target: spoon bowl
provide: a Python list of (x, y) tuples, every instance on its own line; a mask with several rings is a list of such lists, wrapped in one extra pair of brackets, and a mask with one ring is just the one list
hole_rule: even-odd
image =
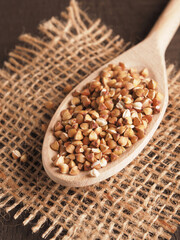
[[(146, 39), (140, 43), (114, 59), (107, 63), (91, 74), (73, 89), (66, 97), (59, 106), (51, 120), (45, 135), (42, 152), (42, 159), (44, 168), (49, 177), (56, 182), (65, 186), (80, 187), (91, 185), (106, 179), (117, 173), (129, 164), (143, 149), (147, 144), (160, 124), (166, 110), (168, 102), (168, 88), (166, 70), (164, 57), (164, 53), (167, 46), (179, 25), (179, 17), (177, 7), (178, 1), (174, 0), (168, 4), (168, 6)], [(125, 63), (127, 68), (135, 68), (139, 71), (146, 67), (148, 68), (150, 77), (156, 80), (158, 84), (158, 91), (163, 94), (164, 97), (161, 104), (161, 110), (159, 114), (154, 115), (146, 130), (145, 137), (134, 144), (120, 156), (116, 161), (107, 163), (107, 166), (99, 170), (100, 174), (98, 177), (93, 177), (86, 171), (81, 171), (79, 175), (73, 176), (60, 173), (58, 168), (53, 166), (52, 158), (55, 153), (50, 147), (50, 144), (56, 139), (53, 135), (52, 130), (56, 122), (60, 120), (60, 112), (68, 107), (68, 103), (72, 97), (72, 92), (76, 90), (80, 91), (88, 83), (95, 79), (106, 66), (110, 64), (117, 64), (120, 62)], [(162, 42), (160, 39), (159, 35), (165, 36), (168, 30), (169, 36)], [(171, 28), (167, 29), (167, 24)], [(172, 13), (173, 17), (169, 14)], [(179, 11), (180, 9), (180, 3), (179, 6)]]

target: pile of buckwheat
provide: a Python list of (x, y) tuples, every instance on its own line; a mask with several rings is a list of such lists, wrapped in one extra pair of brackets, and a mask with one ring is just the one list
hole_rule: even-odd
[(162, 99), (162, 94), (157, 91), (157, 82), (150, 78), (147, 67), (139, 73), (134, 69), (127, 69), (123, 63), (119, 63), (119, 65), (110, 65), (104, 69), (96, 79), (86, 85), (81, 92), (76, 91), (72, 93), (72, 98), (68, 108), (61, 112), (61, 119), (55, 125), (53, 131), (56, 140), (50, 145), (52, 149), (58, 153), (52, 159), (54, 166), (59, 168), (61, 173), (73, 175), (77, 175), (81, 171), (90, 171), (90, 175), (96, 177), (99, 175), (98, 169), (106, 166), (108, 162), (114, 161), (133, 144), (143, 137), (148, 124), (152, 119), (152, 115), (160, 112), (160, 103)]

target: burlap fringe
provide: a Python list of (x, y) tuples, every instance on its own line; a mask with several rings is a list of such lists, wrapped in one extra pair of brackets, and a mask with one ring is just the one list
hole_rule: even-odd
[[(177, 123), (177, 105), (179, 98), (177, 90), (174, 86), (180, 76), (180, 71), (172, 76), (175, 67), (171, 64), (166, 71), (170, 79), (170, 102), (172, 97), (177, 101), (175, 106), (170, 105), (164, 121), (149, 145), (135, 161), (117, 175), (103, 182), (85, 189), (72, 189), (59, 186), (48, 179), (42, 169), (41, 160), (41, 146), (43, 138), (42, 132), (38, 129), (39, 123), (47, 123), (54, 112), (43, 108), (44, 102), (50, 99), (56, 102), (56, 107), (63, 98), (62, 89), (66, 83), (70, 83), (74, 86), (91, 72), (125, 50), (127, 46), (119, 36), (112, 37), (112, 31), (101, 25), (99, 19), (92, 23), (86, 13), (79, 8), (77, 3), (73, 0), (67, 10), (61, 14), (64, 20), (60, 21), (53, 17), (48, 21), (40, 24), (39, 29), (44, 34), (42, 38), (32, 36), (28, 34), (21, 35), (19, 39), (24, 43), (20, 46), (16, 46), (15, 50), (9, 54), (10, 58), (4, 64), (4, 68), (0, 70), (0, 77), (2, 84), (1, 94), (2, 98), (2, 123), (1, 139), (2, 144), (0, 174), (2, 185), (0, 192), (0, 208), (4, 208), (7, 213), (15, 209), (14, 219), (20, 218), (25, 211), (26, 217), (22, 223), (26, 225), (33, 221), (32, 232), (37, 232), (42, 228), (42, 238), (54, 239), (152, 239), (169, 239), (179, 223), (178, 206), (178, 164), (177, 159), (178, 135), (179, 131)], [(10, 155), (12, 149), (17, 147), (22, 151), (29, 151), (31, 162), (26, 164), (14, 163)], [(171, 143), (167, 144), (170, 135)], [(164, 143), (165, 135), (167, 139)]]

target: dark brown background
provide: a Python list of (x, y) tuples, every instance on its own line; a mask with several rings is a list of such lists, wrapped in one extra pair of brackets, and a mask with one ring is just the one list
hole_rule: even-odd
[[(168, 2), (168, 0), (128, 0), (124, 1), (120, 0), (80, 0), (80, 6), (87, 10), (92, 19), (101, 18), (103, 23), (112, 28), (115, 34), (120, 34), (126, 41), (130, 41), (135, 44), (142, 40), (147, 34)], [(69, 1), (67, 0), (19, 0), (0, 0), (0, 67), (3, 67), (3, 61), (8, 60), (8, 52), (10, 52), (18, 42), (18, 36), (22, 33), (30, 33), (36, 35), (38, 34), (37, 26), (40, 21), (49, 19), (52, 16), (58, 16), (61, 11), (65, 10), (65, 7), (69, 5)], [(36, 234), (32, 234), (30, 229), (33, 224), (24, 227), (22, 226), (23, 216), (19, 219), (17, 221), (13, 220), (13, 210), (10, 214), (6, 214), (0, 209), (0, 240), (41, 240), (41, 232)], [(166, 59), (168, 63), (174, 63), (180, 68), (180, 28), (166, 51)], [(178, 239), (180, 240), (180, 231), (173, 236), (173, 240)]]

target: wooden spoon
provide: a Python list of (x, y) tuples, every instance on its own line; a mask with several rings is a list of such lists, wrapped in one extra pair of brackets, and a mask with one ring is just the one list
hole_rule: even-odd
[[(166, 70), (164, 57), (165, 51), (169, 43), (176, 31), (180, 23), (180, 0), (171, 0), (168, 5), (145, 40), (129, 50), (109, 62), (91, 74), (73, 89), (62, 102), (55, 113), (49, 125), (44, 139), (42, 151), (42, 159), (44, 168), (49, 177), (56, 182), (66, 186), (77, 187), (81, 187), (94, 184), (108, 178), (117, 173), (129, 164), (142, 150), (147, 144), (160, 124), (168, 104), (168, 88)], [(139, 140), (116, 160), (116, 161), (108, 163), (107, 166), (99, 170), (100, 174), (98, 177), (93, 177), (89, 175), (89, 172), (83, 171), (78, 175), (74, 176), (60, 173), (58, 168), (54, 167), (51, 158), (56, 154), (50, 147), (50, 145), (55, 139), (52, 133), (52, 130), (55, 124), (60, 118), (60, 112), (68, 107), (68, 104), (72, 96), (72, 92), (75, 90), (81, 90), (83, 86), (92, 81), (101, 71), (104, 68), (109, 64), (117, 64), (120, 62), (125, 63), (128, 68), (133, 67), (140, 71), (145, 67), (149, 68), (150, 76), (157, 81), (159, 90), (164, 96), (161, 107), (160, 113), (153, 116), (153, 119), (147, 129), (145, 137), (143, 139)]]

